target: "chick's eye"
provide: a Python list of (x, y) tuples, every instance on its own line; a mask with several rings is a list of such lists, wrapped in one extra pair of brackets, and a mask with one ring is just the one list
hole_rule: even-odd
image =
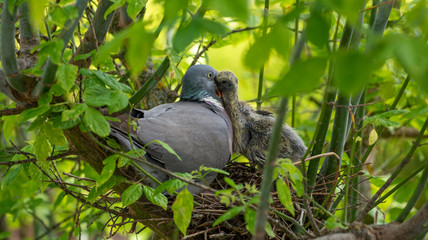
[(209, 72), (207, 76), (209, 77), (207, 78), (212, 78), (213, 77), (213, 73), (211, 72)]

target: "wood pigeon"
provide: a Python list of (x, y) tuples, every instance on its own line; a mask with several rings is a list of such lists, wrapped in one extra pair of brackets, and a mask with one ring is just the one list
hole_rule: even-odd
[[(149, 143), (145, 148), (147, 160), (168, 170), (174, 172), (188, 173), (194, 170), (198, 170), (200, 166), (211, 167), (222, 169), (231, 158), (232, 148), (232, 127), (231, 122), (221, 102), (215, 82), (217, 71), (209, 65), (194, 65), (189, 68), (182, 79), (182, 91), (178, 102), (160, 105), (149, 110), (133, 110), (131, 116), (127, 114), (119, 116), (120, 122), (111, 122), (111, 135), (127, 150), (131, 149), (128, 133), (132, 139), (132, 143), (135, 148), (142, 148)], [(140, 166), (161, 182), (168, 180), (168, 175), (141, 163)], [(166, 143), (181, 157), (181, 161), (158, 143), (150, 143), (154, 140), (159, 140)], [(216, 172), (210, 172), (204, 178), (204, 184), (210, 184), (216, 176)], [(193, 193), (198, 193), (202, 190), (197, 187), (188, 185), (188, 190)], [(143, 182), (154, 187), (155, 183), (146, 177)], [(136, 130), (133, 129), (133, 124), (128, 124), (129, 117), (137, 125)]]
[[(266, 157), (266, 153), (275, 121), (275, 117), (270, 112), (264, 111), (256, 111), (250, 106), (238, 99), (238, 79), (232, 72), (224, 71), (217, 74), (216, 83), (220, 92), (224, 107), (232, 122), (233, 130), (233, 151), (241, 153), (251, 161), (263, 167)], [(301, 159), (307, 149), (303, 141), (293, 129), (284, 123), (282, 129), (279, 150), (279, 158), (288, 158), (295, 162)]]

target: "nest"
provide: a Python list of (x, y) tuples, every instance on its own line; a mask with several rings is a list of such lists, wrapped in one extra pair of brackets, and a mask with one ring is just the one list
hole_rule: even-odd
[[(214, 227), (212, 224), (232, 206), (240, 206), (239, 202), (231, 203), (229, 207), (220, 202), (218, 197), (210, 193), (202, 193), (194, 198), (199, 205), (195, 205), (193, 211), (192, 220), (187, 232), (187, 236), (182, 239), (251, 239), (252, 235), (246, 228), (247, 224), (242, 213)], [(229, 178), (233, 180), (236, 184), (244, 184), (255, 185), (259, 191), (262, 180), (262, 171), (248, 163), (233, 161), (223, 169), (230, 173)], [(288, 212), (279, 200), (277, 191), (274, 189), (271, 196), (273, 200), (271, 204), (271, 208), (276, 210), (300, 223), (305, 211), (302, 207), (303, 200), (297, 196), (295, 192), (291, 189), (293, 203), (295, 211), (295, 216)], [(273, 214), (269, 214), (269, 221), (272, 225), (272, 229), (277, 239), (290, 239), (290, 236), (286, 234), (287, 231), (296, 232), (295, 225), (292, 221), (288, 221)], [(217, 179), (210, 185), (215, 189), (221, 190), (231, 188), (224, 180), (225, 175), (218, 173)], [(313, 194), (321, 196), (327, 196), (322, 192), (326, 190), (321, 186), (325, 185), (325, 181), (318, 181), (324, 183), (318, 184)], [(240, 193), (245, 194), (246, 189), (243, 188)], [(270, 239), (267, 235), (265, 239)], [(235, 190), (234, 194), (238, 195)], [(303, 225), (307, 224), (307, 220)], [(256, 210), (256, 205), (253, 209)]]

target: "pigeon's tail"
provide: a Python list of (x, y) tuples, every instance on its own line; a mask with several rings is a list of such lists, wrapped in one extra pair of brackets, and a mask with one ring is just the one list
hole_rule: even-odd
[(304, 155), (307, 149), (303, 141), (293, 129), (287, 125), (283, 124), (282, 132), (283, 136), (289, 140), (289, 145), (288, 149), (290, 150), (289, 152), (289, 156), (286, 156), (289, 158), (294, 162), (301, 160), (301, 159)]

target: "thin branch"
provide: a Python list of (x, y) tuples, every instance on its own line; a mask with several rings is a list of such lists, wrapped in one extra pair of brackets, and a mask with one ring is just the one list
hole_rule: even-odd
[[(213, 45), (218, 41), (214, 39), (212, 39), (201, 51), (196, 54), (190, 66), (191, 66), (195, 65), (200, 57)], [(255, 29), (260, 28), (258, 27), (247, 27), (245, 28), (233, 30), (229, 32), (220, 38), (222, 38), (222, 39), (232, 34), (241, 32), (246, 31), (254, 30)]]
[(4, 116), (17, 115), (21, 113), (22, 112), (27, 109), (28, 108), (26, 108), (19, 106), (15, 108), (8, 108), (0, 110), (0, 117)]
[[(10, 167), (14, 165), (22, 164), (26, 163), (35, 162), (33, 163), (37, 162), (37, 159), (35, 158), (27, 158), (29, 159), (14, 161), (0, 162), (0, 166), (6, 166)], [(48, 157), (48, 158), (46, 159), (51, 161), (66, 157), (67, 156), (71, 155), (70, 151), (65, 153), (62, 153), (57, 155)]]
[(417, 138), (413, 144), (412, 147), (406, 156), (400, 164), (391, 175), (385, 183), (376, 193), (370, 200), (367, 204), (365, 208), (363, 210), (358, 216), (355, 221), (358, 222), (362, 221), (363, 219), (366, 215), (374, 206), (375, 201), (379, 198), (379, 197), (389, 186), (392, 182), (398, 175), (401, 171), (407, 164), (410, 161), (413, 154), (418, 147), (425, 131), (428, 126), (428, 116), (423, 126), (419, 133), (418, 137)]
[[(58, 67), (58, 65), (52, 62), (49, 57), (47, 62), (40, 81), (37, 84), (32, 92), (32, 97), (40, 97), (44, 93), (49, 90), (55, 79), (55, 75)], [(77, 7), (78, 17), (72, 20), (67, 20), (67, 21), (60, 35), (64, 43), (64, 45), (61, 53), (61, 57), (73, 34), (83, 13), (83, 12), (87, 5), (89, 0), (76, 0), (75, 5), (76, 9)]]

